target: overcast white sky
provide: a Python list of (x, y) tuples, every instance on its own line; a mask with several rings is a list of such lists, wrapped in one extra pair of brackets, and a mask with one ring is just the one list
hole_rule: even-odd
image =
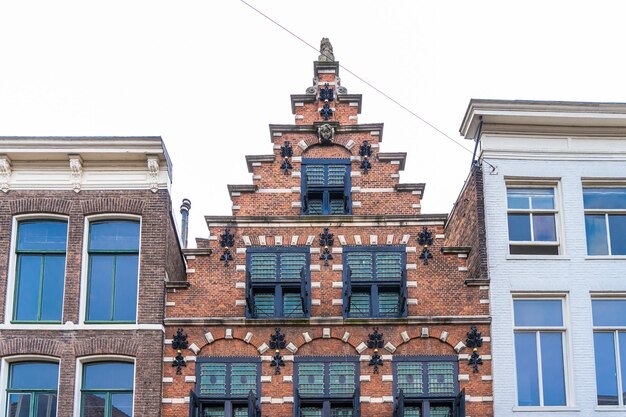
[[(208, 235), (203, 215), (231, 215), (226, 184), (251, 184), (244, 155), (272, 153), (268, 123), (294, 124), (288, 95), (303, 92), (311, 84), (314, 61), (318, 54), (237, 0), (207, 1), (0, 1), (0, 135), (162, 135), (174, 164), (174, 203), (176, 210), (184, 196), (192, 200), (190, 240)], [(382, 1), (350, 0), (334, 1), (246, 0), (317, 47), (322, 37), (330, 37), (338, 61), (453, 137), (463, 141), (457, 132), (470, 98), (600, 101), (626, 102), (625, 2), (527, 1)], [(385, 122), (382, 152), (408, 151), (407, 165), (400, 182), (426, 182), (423, 213), (449, 212), (467, 174), (472, 156), (347, 73), (340, 71), (342, 83), (350, 93), (363, 93), (363, 108), (359, 123)]]

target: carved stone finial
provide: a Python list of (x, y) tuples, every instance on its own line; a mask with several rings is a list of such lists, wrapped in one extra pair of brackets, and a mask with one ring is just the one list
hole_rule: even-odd
[(148, 183), (149, 181), (151, 191), (156, 192), (158, 191), (158, 179), (159, 165), (157, 157), (148, 157), (147, 163), (148, 171)]
[(332, 44), (330, 42), (328, 38), (322, 38), (320, 45), (320, 54), (318, 58), (318, 61), (323, 62), (333, 62), (335, 61)]
[(12, 172), (11, 165), (11, 160), (5, 155), (0, 155), (0, 190), (6, 193), (8, 192), (10, 188), (9, 185), (11, 173)]
[(73, 190), (77, 193), (79, 193), (81, 189), (82, 178), (82, 174), (83, 170), (82, 167), (83, 163), (82, 158), (78, 155), (69, 155), (69, 165), (71, 173), (70, 178)]

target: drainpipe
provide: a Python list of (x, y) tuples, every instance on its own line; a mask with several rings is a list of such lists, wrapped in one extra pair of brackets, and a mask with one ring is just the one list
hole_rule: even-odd
[(191, 203), (189, 199), (183, 199), (182, 204), (180, 207), (181, 219), (181, 239), (183, 248), (187, 248), (188, 242), (188, 221), (189, 211), (191, 207)]
[(476, 158), (477, 149), (479, 144), (483, 123), (482, 116), (479, 116), (480, 123), (478, 128), (477, 133), (475, 144), (475, 146), (472, 159), (472, 165), (476, 164), (477, 162), (475, 158)]

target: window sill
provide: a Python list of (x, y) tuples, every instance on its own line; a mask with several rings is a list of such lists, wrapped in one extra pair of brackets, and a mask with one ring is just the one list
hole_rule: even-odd
[(612, 406), (608, 405), (610, 406), (597, 406), (595, 407), (595, 411), (600, 412), (619, 412), (623, 413), (626, 409), (626, 406)]
[(581, 408), (570, 406), (514, 406), (512, 410), (515, 412), (579, 412)]
[(560, 255), (509, 255), (505, 256), (507, 260), (571, 260), (570, 256)]
[(616, 255), (612, 256), (606, 255), (601, 255), (599, 256), (587, 256), (583, 259), (588, 260), (626, 260), (626, 255)]

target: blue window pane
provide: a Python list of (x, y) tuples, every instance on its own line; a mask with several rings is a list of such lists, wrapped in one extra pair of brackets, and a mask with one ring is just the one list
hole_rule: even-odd
[(355, 365), (352, 363), (333, 363), (335, 362), (329, 364), (330, 383), (329, 390), (329, 394), (332, 396), (337, 396), (344, 397), (353, 395), (355, 390)]
[(533, 214), (533, 219), (534, 241), (547, 241), (551, 242), (556, 241), (556, 233), (555, 214)]
[(286, 317), (303, 317), (304, 315), (302, 307), (302, 300), (299, 293), (285, 293), (283, 297), (283, 315)]
[(322, 411), (323, 411), (321, 407), (310, 407), (306, 406), (308, 407), (301, 407), (300, 412), (300, 417), (322, 417)]
[(62, 221), (27, 221), (19, 223), (17, 249), (19, 251), (66, 251), (67, 227), (67, 223)]
[(350, 316), (355, 317), (367, 317), (371, 315), (370, 306), (370, 294), (367, 292), (353, 292), (350, 301)]
[(280, 281), (289, 280), (295, 280), (299, 281), (301, 278), (301, 270), (305, 267), (306, 263), (306, 258), (304, 253), (295, 253), (291, 254), (280, 254)]
[(619, 347), (621, 376), (622, 382), (622, 394), (621, 392), (623, 404), (626, 404), (626, 332), (618, 332)]
[(397, 364), (397, 370), (396, 374), (397, 379), (398, 389), (402, 389), (405, 395), (419, 395), (424, 393), (423, 378), (423, 367), (422, 363), (416, 362), (402, 362)]
[(626, 326), (626, 300), (605, 300), (598, 299), (592, 300), (593, 326)]
[(509, 209), (530, 209), (530, 199), (527, 193), (527, 190), (521, 189), (507, 189), (507, 203)]
[(404, 417), (422, 417), (421, 411), (421, 407), (415, 406), (405, 406), (404, 409)]
[(138, 255), (117, 255), (115, 263), (115, 281), (114, 304), (114, 313), (113, 320), (124, 321), (134, 321), (136, 318), (137, 295), (138, 259)]
[(530, 218), (530, 214), (509, 214), (508, 219), (509, 241), (531, 241)]
[(307, 186), (325, 186), (325, 174), (324, 176), (325, 169), (325, 165), (306, 165), (306, 178)]
[(324, 391), (324, 364), (318, 363), (302, 363), (298, 365), (298, 387), (300, 395), (319, 396), (323, 395)]
[(524, 189), (517, 189), (513, 188), (511, 189), (507, 189), (507, 200), (509, 209), (554, 209), (554, 189), (550, 188), (542, 189), (538, 188)]
[(105, 417), (105, 412), (106, 394), (84, 394), (82, 397), (82, 416), (90, 416)]
[(204, 363), (200, 365), (200, 395), (218, 396), (222, 396), (226, 395), (226, 365), (222, 363)]
[(133, 394), (112, 394), (111, 398), (112, 406), (112, 417), (132, 417), (133, 399)]
[(18, 261), (18, 285), (16, 297), (17, 304), (15, 310), (15, 320), (36, 321), (38, 320), (39, 289), (42, 270), (43, 257), (38, 255), (20, 255)]
[(257, 374), (258, 367), (254, 364), (244, 364), (240, 363), (231, 365), (231, 386), (230, 395), (234, 397), (246, 398), (251, 390), (256, 392)]
[(103, 362), (101, 363), (92, 363), (84, 365), (84, 372), (83, 389), (87, 390), (96, 389), (111, 389), (132, 390), (134, 378), (134, 366), (132, 363), (110, 362)]
[(609, 215), (609, 224), (611, 239), (611, 255), (626, 255), (626, 215)]
[(251, 279), (254, 281), (272, 281), (276, 280), (277, 270), (277, 255), (269, 253), (252, 253), (250, 259), (250, 269)]
[(514, 300), (515, 326), (563, 326), (562, 308), (562, 304), (560, 300)]
[(518, 405), (523, 406), (534, 406), (539, 405), (539, 382), (537, 362), (537, 354), (536, 337), (535, 333), (523, 333), (519, 332), (515, 334), (515, 347), (516, 361), (517, 381)]
[(544, 405), (549, 406), (553, 406), (566, 405), (564, 366), (563, 358), (562, 333), (554, 333), (540, 332), (541, 344), (542, 366), (542, 377), (543, 387)]
[(28, 362), (24, 363), (14, 363), (10, 365), (10, 376), (9, 387), (12, 389), (28, 390), (45, 389), (51, 389), (56, 390), (58, 386), (58, 364), (54, 363), (34, 362)]
[(45, 394), (41, 393), (37, 395), (37, 412), (36, 417), (56, 417), (57, 394)]
[(339, 186), (343, 187), (344, 183), (347, 165), (329, 165), (328, 168), (328, 186)]
[(41, 315), (40, 319), (46, 321), (61, 321), (62, 317), (63, 290), (64, 286), (65, 262), (65, 256), (59, 256), (49, 255), (45, 257), (44, 264), (43, 279), (41, 301)]
[(133, 221), (104, 221), (100, 222), (95, 222), (91, 223), (90, 227), (89, 250), (100, 250), (109, 251), (132, 250), (136, 251), (139, 247), (139, 222)]
[(430, 413), (430, 417), (452, 417), (452, 408), (449, 406), (431, 406)]
[(585, 215), (586, 238), (587, 244), (587, 251), (588, 255), (609, 255), (605, 215), (589, 215)]
[(113, 288), (114, 257), (106, 255), (90, 255), (90, 262), (89, 288), (88, 299), (88, 305), (87, 320), (98, 321), (107, 321), (111, 320), (111, 316)]
[(373, 277), (373, 257), (372, 253), (368, 252), (348, 252), (347, 257), (347, 262), (351, 272), (351, 280), (371, 280)]
[(275, 317), (275, 298), (274, 294), (267, 294), (261, 293), (254, 295), (254, 301), (255, 317), (259, 318), (266, 317)]
[(376, 267), (377, 279), (382, 280), (400, 280), (402, 275), (403, 268), (402, 259), (402, 254), (400, 253), (386, 252), (388, 253), (380, 253), (376, 255)]
[(596, 374), (597, 396), (598, 405), (618, 405), (618, 390), (616, 360), (614, 340), (614, 334), (606, 332), (594, 332), (595, 368)]
[(9, 394), (8, 405), (8, 413), (9, 417), (30, 417), (30, 408), (31, 394)]
[(626, 188), (587, 188), (583, 190), (584, 208), (587, 209), (626, 209)]
[(332, 194), (331, 193), (329, 205), (330, 203), (330, 214), (345, 214), (345, 204), (344, 200), (343, 195), (336, 195)]
[(353, 417), (353, 411), (351, 407), (347, 407), (343, 406), (345, 407), (333, 407), (331, 410), (331, 416), (329, 417)]
[(399, 292), (392, 292), (386, 291), (379, 293), (379, 312), (380, 316), (387, 317), (395, 317), (399, 315)]

